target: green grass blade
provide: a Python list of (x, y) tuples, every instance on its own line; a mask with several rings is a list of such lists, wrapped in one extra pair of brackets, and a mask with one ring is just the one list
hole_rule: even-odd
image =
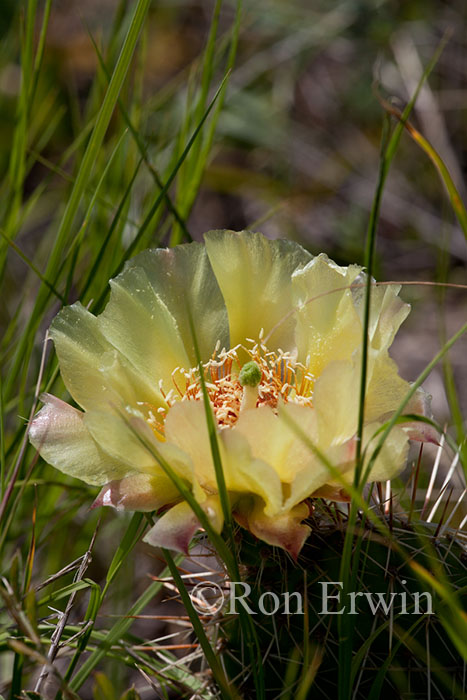
[[(141, 157), (145, 164), (159, 190), (163, 190), (163, 184), (157, 172), (150, 162), (147, 150), (139, 134), (137, 129), (133, 124), (120, 96), (118, 102), (119, 109), (128, 128), (131, 133), (140, 153)], [(167, 190), (164, 195), (165, 202), (168, 209), (172, 214), (177, 223), (180, 227), (186, 239), (191, 242), (192, 238), (188, 231), (184, 220), (179, 213)], [(98, 58), (100, 66), (106, 76), (107, 80), (110, 80), (110, 76), (101, 53), (91, 32), (88, 30), (89, 35), (92, 42)]]
[(190, 596), (179, 573), (176, 565), (169, 551), (165, 549), (161, 549), (167, 562), (168, 567), (179, 592), (183, 603), (191, 622), (193, 629), (205, 655), (207, 661), (220, 690), (222, 698), (226, 700), (235, 700), (239, 697), (233, 686), (230, 685), (220, 664), (214, 650), (206, 636), (205, 630), (197, 613), (193, 606)]
[[(17, 107), (16, 126), (14, 133), (9, 165), (10, 198), (7, 210), (8, 212), (5, 228), (8, 236), (14, 235), (17, 215), (20, 206), (25, 172), (25, 167), (29, 105), (29, 95), (33, 65), (33, 52), (35, 20), (37, 8), (37, 0), (28, 0), (24, 29), (21, 56), (21, 62), (22, 72), (20, 93)], [(0, 245), (0, 270), (3, 269), (6, 249), (5, 245)]]
[(47, 272), (55, 268), (62, 250), (64, 242), (72, 229), (74, 221), (86, 187), (92, 172), (97, 155), (104, 138), (119, 95), (126, 77), (149, 6), (151, 0), (138, 0), (130, 25), (109, 85), (107, 90), (88, 144), (79, 168), (77, 177), (58, 229), (55, 243), (50, 258)]
[(120, 569), (125, 559), (133, 549), (137, 542), (140, 540), (145, 524), (142, 513), (136, 512), (133, 516), (123, 538), (117, 549), (108, 569), (106, 577), (106, 581), (102, 595), (103, 597)]
[(457, 188), (453, 180), (447, 167), (441, 157), (430, 143), (414, 126), (404, 119), (404, 116), (393, 107), (389, 106), (385, 108), (399, 119), (412, 138), (420, 147), (425, 152), (436, 168), (445, 187), (453, 209), (466, 240), (467, 242), (467, 211)]
[(80, 299), (84, 299), (90, 287), (97, 275), (103, 261), (104, 255), (115, 231), (121, 219), (125, 207), (128, 201), (134, 184), (142, 163), (143, 163), (142, 157), (138, 162), (125, 190), (105, 237), (99, 249), (93, 264), (91, 267), (83, 287), (80, 293)]
[(4, 231), (0, 227), (0, 235), (4, 240), (16, 253), (34, 273), (49, 289), (62, 303), (66, 303), (64, 297), (58, 292), (53, 283), (50, 282), (40, 271), (15, 242), (8, 237)]
[(225, 523), (232, 546), (234, 547), (232, 527), (232, 519), (230, 503), (226, 485), (219, 445), (218, 440), (216, 424), (206, 386), (203, 363), (200, 354), (197, 336), (190, 307), (187, 307), (187, 311), (194, 348), (198, 367), (199, 377), (203, 398), (206, 422), (208, 429), (209, 438), (217, 485)]
[[(146, 231), (151, 223), (156, 212), (174, 180), (179, 169), (190, 151), (218, 97), (228, 76), (225, 76), (206, 111), (193, 133), (184, 150), (168, 178), (164, 186), (156, 198), (140, 227), (138, 233), (126, 250), (117, 266), (115, 267), (111, 276), (114, 277), (121, 271), (125, 262), (135, 251), (143, 235)], [(94, 305), (92, 310), (96, 311), (100, 309), (108, 293), (108, 289), (105, 289)]]
[[(389, 139), (389, 121), (384, 121), (381, 146), (379, 174), (368, 225), (365, 250), (366, 284), (364, 306), (360, 390), (357, 431), (356, 465), (353, 485), (358, 489), (365, 481), (362, 477), (363, 464), (362, 459), (362, 438), (364, 423), (365, 400), (367, 379), (368, 335), (370, 315), (372, 276), (378, 221), (384, 188), (390, 166), (398, 147), (402, 132), (402, 126), (409, 117), (422, 86), (437, 61), (444, 46), (443, 40), (432, 60), (423, 73), (412, 98), (404, 110), (403, 119)], [(339, 633), (341, 641), (339, 648), (339, 700), (349, 700), (351, 689), (350, 683), (354, 620), (344, 614), (339, 620)], [(340, 572), (344, 593), (355, 588), (358, 578), (358, 558), (360, 550), (360, 539), (353, 557), (353, 532), (358, 509), (354, 499), (351, 504), (350, 514), (341, 563)]]

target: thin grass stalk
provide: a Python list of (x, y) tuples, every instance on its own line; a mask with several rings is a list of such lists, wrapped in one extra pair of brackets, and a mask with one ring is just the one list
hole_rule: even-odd
[[(363, 467), (361, 442), (363, 433), (368, 351), (368, 334), (370, 314), (372, 273), (378, 221), (384, 187), (390, 165), (395, 155), (401, 136), (404, 124), (409, 117), (421, 88), (437, 61), (444, 47), (445, 39), (443, 39), (429, 64), (422, 75), (414, 94), (404, 111), (400, 123), (393, 132), (392, 137), (388, 139), (388, 122), (384, 121), (381, 145), (379, 175), (371, 210), (367, 233), (365, 259), (366, 272), (367, 276), (364, 307), (361, 371), (359, 406), (357, 429), (356, 464), (353, 484), (358, 488), (360, 484), (366, 482), (361, 477)], [(352, 500), (340, 571), (344, 593), (349, 590), (349, 586), (356, 588), (360, 547), (360, 535), (357, 541), (356, 554), (352, 558), (353, 534), (358, 510), (354, 500)], [(351, 691), (349, 682), (351, 669), (353, 620), (349, 620), (346, 615), (339, 619), (339, 633), (341, 641), (339, 648), (339, 700), (348, 700)], [(352, 567), (351, 563), (352, 559), (356, 564)]]
[[(220, 85), (202, 118), (193, 133), (170, 175), (140, 227), (138, 233), (126, 250), (119, 263), (115, 268), (111, 276), (114, 277), (121, 271), (125, 262), (133, 253), (137, 247), (142, 237), (152, 220), (155, 213), (164, 197), (171, 185), (179, 169), (184, 161), (201, 130), (221, 91), (224, 84), (229, 75), (226, 75)], [(108, 291), (106, 288), (97, 300), (96, 305), (99, 309), (107, 296)]]
[[(216, 425), (206, 386), (203, 363), (200, 354), (196, 331), (194, 325), (191, 309), (187, 305), (187, 311), (199, 372), (200, 381), (210, 442), (211, 451), (215, 472), (217, 485), (227, 531), (227, 538), (231, 548), (233, 568), (230, 573), (232, 581), (241, 581), (233, 530), (230, 502), (227, 490), (219, 447)], [(263, 699), (264, 689), (264, 676), (262, 670), (261, 650), (258, 641), (254, 625), (249, 614), (241, 608), (240, 616), (242, 627), (247, 637), (248, 644), (252, 653), (252, 668), (258, 700)]]
[[(388, 121), (384, 120), (381, 144), (379, 177), (371, 211), (367, 234), (366, 250), (365, 254), (366, 282), (364, 306), (360, 388), (357, 428), (356, 459), (354, 478), (354, 484), (356, 491), (360, 489), (363, 465), (362, 460), (362, 438), (364, 423), (364, 416), (367, 376), (367, 365), (369, 338), (368, 333), (369, 329), (373, 264), (376, 241), (377, 226), (386, 173), (385, 160), (388, 144)], [(352, 499), (340, 570), (340, 574), (343, 585), (344, 596), (349, 590), (354, 590), (358, 582), (358, 563), (352, 566), (352, 562), (359, 562), (361, 538), (357, 538), (356, 549), (352, 556), (354, 530), (358, 509), (355, 500)], [(339, 646), (339, 700), (345, 700), (350, 697), (351, 653), (353, 646), (353, 629), (354, 623), (344, 615), (339, 620), (339, 635), (341, 642)]]
[(430, 143), (413, 125), (409, 123), (397, 109), (384, 102), (387, 111), (398, 118), (412, 138), (428, 156), (436, 168), (445, 187), (458, 222), (467, 242), (467, 211), (462, 201), (462, 199), (446, 165), (436, 150)]
[[(201, 76), (201, 89), (199, 99), (194, 111), (194, 116), (195, 122), (198, 122), (205, 110), (210, 86), (212, 81), (213, 73), (214, 52), (219, 22), (222, 0), (216, 0), (210, 24), (209, 33), (203, 60)], [(198, 161), (201, 148), (201, 143), (199, 139), (194, 146), (190, 157), (180, 171), (178, 180), (177, 197), (177, 208), (181, 209), (186, 217), (188, 209), (185, 205), (186, 194), (193, 176), (194, 165)], [(169, 244), (173, 246), (181, 242), (181, 232), (179, 226), (175, 225), (173, 233)], [(187, 127), (190, 114), (189, 109), (187, 109)], [(191, 104), (187, 101), (187, 105)]]
[[(37, 8), (37, 0), (28, 0), (21, 49), (21, 64), (22, 68), (21, 85), (16, 114), (16, 126), (14, 132), (9, 164), (9, 172), (10, 190), (5, 227), (8, 237), (14, 237), (18, 212), (20, 208), (25, 171), (25, 163), (26, 155), (30, 89), (33, 66), (33, 51), (35, 20)], [(3, 275), (6, 258), (6, 245), (0, 245), (0, 279)]]
[[(118, 99), (118, 106), (124, 120), (135, 142), (140, 153), (141, 157), (145, 164), (159, 190), (162, 190), (164, 186), (162, 181), (157, 172), (150, 162), (147, 150), (139, 134), (137, 129), (133, 124), (120, 96)], [(186, 226), (186, 222), (180, 214), (176, 206), (173, 202), (167, 190), (164, 197), (167, 208), (173, 216), (180, 227), (185, 238), (189, 241), (193, 240)], [(100, 66), (108, 81), (110, 81), (110, 75), (101, 53), (91, 32), (88, 29), (88, 33), (94, 47)]]
[(225, 480), (218, 440), (215, 420), (206, 386), (203, 363), (200, 354), (198, 341), (191, 310), (187, 304), (187, 312), (198, 369), (201, 388), (202, 391), (206, 422), (208, 429), (211, 451), (214, 467), (217, 485), (223, 513), (225, 525), (227, 529), (228, 537), (232, 547), (232, 551), (235, 552), (232, 527), (232, 520), (230, 503)]
[(38, 278), (42, 281), (63, 305), (65, 303), (65, 299), (59, 291), (55, 288), (54, 284), (49, 281), (34, 264), (14, 241), (0, 228), (0, 235), (9, 247), (11, 247), (15, 252)]
[(177, 567), (170, 553), (167, 549), (162, 549), (163, 554), (175, 584), (178, 589), (183, 603), (189, 617), (195, 633), (199, 641), (213, 675), (220, 690), (221, 696), (224, 700), (235, 700), (239, 697), (236, 691), (229, 683), (213, 649), (206, 635), (204, 628), (192, 603), (191, 599), (180, 575)]
[[(130, 197), (132, 189), (143, 161), (141, 157), (134, 170), (113, 217), (110, 226), (102, 243), (100, 246), (95, 259), (91, 267), (80, 293), (80, 298), (84, 300), (89, 289), (97, 275), (100, 266), (103, 260), (104, 254), (120, 221), (124, 209)], [(93, 310), (96, 308), (92, 305)]]

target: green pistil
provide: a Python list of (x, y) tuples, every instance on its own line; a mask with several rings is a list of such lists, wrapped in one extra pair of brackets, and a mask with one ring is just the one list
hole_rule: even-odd
[(258, 386), (261, 381), (262, 375), (261, 369), (255, 361), (250, 361), (245, 364), (242, 368), (239, 375), (239, 380), (240, 384), (244, 387), (254, 387)]

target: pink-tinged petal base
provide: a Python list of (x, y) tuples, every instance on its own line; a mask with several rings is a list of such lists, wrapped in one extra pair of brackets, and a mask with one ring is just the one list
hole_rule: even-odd
[(98, 496), (91, 507), (111, 506), (120, 511), (125, 510), (149, 512), (168, 504), (173, 503), (180, 499), (180, 494), (169, 478), (163, 475), (151, 476), (147, 474), (137, 474), (120, 480), (111, 481), (102, 488)]
[[(187, 502), (184, 501), (174, 506), (162, 516), (144, 538), (144, 541), (154, 546), (173, 550), (188, 554), (189, 545), (194, 535), (201, 527), (200, 522)], [(219, 533), (222, 529), (224, 521), (219, 496), (210, 496), (200, 505), (206, 514), (214, 530)]]
[(200, 528), (200, 524), (196, 516), (190, 506), (187, 502), (182, 502), (173, 507), (159, 519), (150, 531), (143, 537), (144, 541), (153, 546), (177, 551), (188, 555), (189, 545), (196, 531)]
[(250, 510), (239, 508), (234, 514), (237, 521), (241, 525), (252, 532), (255, 536), (271, 545), (283, 548), (296, 560), (305, 541), (311, 532), (311, 528), (301, 523), (309, 514), (309, 508), (307, 504), (302, 502), (286, 513), (270, 517), (264, 515), (263, 507), (259, 505)]

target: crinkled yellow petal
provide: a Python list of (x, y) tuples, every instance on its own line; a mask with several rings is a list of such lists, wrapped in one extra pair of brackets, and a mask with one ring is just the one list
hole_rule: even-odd
[(163, 474), (155, 476), (137, 473), (123, 479), (110, 481), (101, 490), (92, 507), (111, 506), (119, 510), (141, 511), (145, 512), (152, 511), (166, 505), (180, 500), (180, 493), (171, 480)]
[(173, 388), (172, 373), (177, 366), (188, 368), (190, 363), (176, 320), (168, 308), (156, 294), (144, 269), (131, 267), (111, 282), (111, 292), (110, 299), (104, 311), (98, 318), (99, 326), (107, 339), (137, 370), (141, 376), (146, 377), (151, 383), (158, 384), (158, 379), (162, 380), (166, 392)]
[[(309, 497), (317, 490), (325, 485), (333, 477), (324, 459), (320, 458), (300, 436), (302, 431), (313, 445), (319, 448), (327, 462), (344, 474), (353, 468), (355, 460), (355, 441), (351, 440), (335, 445), (318, 445), (314, 411), (313, 409), (288, 403), (280, 407), (279, 418), (286, 422), (294, 432), (297, 441), (295, 445), (297, 452), (291, 451), (291, 459), (294, 460), (294, 454), (301, 454), (297, 462), (297, 469), (292, 482), (283, 488), (285, 501), (283, 507), (283, 511), (288, 511)], [(313, 419), (307, 418), (307, 413), (312, 413)], [(307, 427), (307, 423), (312, 425), (312, 429)]]
[(158, 401), (159, 394), (157, 377), (144, 377), (116, 350), (104, 336), (100, 327), (99, 319), (89, 312), (79, 302), (61, 310), (52, 323), (49, 333), (54, 342), (60, 365), (61, 374), (68, 391), (83, 409), (106, 408), (110, 402), (122, 402), (135, 405), (137, 400), (152, 402)]
[(120, 479), (133, 472), (132, 467), (106, 453), (92, 437), (83, 420), (84, 414), (66, 403), (46, 393), (42, 398), (45, 404), (35, 417), (30, 427), (29, 436), (31, 442), (40, 453), (44, 460), (66, 474), (81, 479), (89, 484), (96, 485), (101, 485), (113, 479)]
[(212, 231), (204, 235), (208, 256), (217, 279), (227, 307), (229, 322), (231, 348), (239, 343), (244, 344), (247, 337), (257, 340), (262, 327), (266, 338), (271, 333), (267, 346), (273, 349), (294, 350), (294, 331), (295, 321), (290, 312), (292, 307), (291, 284), (291, 274), (299, 267), (306, 264), (312, 258), (303, 248), (294, 242), (283, 240), (269, 240), (261, 234), (248, 231), (237, 232), (227, 231)]
[(359, 383), (359, 374), (355, 363), (351, 361), (340, 361), (331, 363), (321, 374), (314, 386), (313, 403), (316, 413), (318, 425), (318, 447), (325, 449), (329, 446), (340, 444), (348, 440), (356, 433), (358, 417)]
[(122, 408), (112, 406), (106, 411), (87, 411), (84, 415), (84, 422), (89, 432), (97, 443), (109, 454), (135, 470), (139, 472), (153, 473), (160, 473), (160, 468), (155, 458), (149, 449), (141, 441), (140, 437), (145, 437), (146, 441), (153, 439), (153, 433), (143, 420), (135, 418)]
[[(284, 504), (283, 510), (287, 511), (306, 499), (314, 495), (318, 491), (326, 486), (330, 482), (334, 483), (334, 478), (323, 461), (315, 457), (312, 463), (305, 469), (298, 473), (290, 487), (289, 494)], [(353, 471), (355, 462), (343, 461), (343, 457), (342, 450), (330, 450), (326, 456), (329, 461), (344, 477)]]
[[(292, 428), (268, 406), (261, 406), (254, 409), (243, 411), (234, 427), (233, 432), (241, 434), (247, 439), (254, 457), (263, 461), (272, 466), (282, 482), (290, 483), (299, 472), (313, 461), (313, 456), (310, 451)], [(317, 431), (315, 412), (313, 408), (287, 403), (282, 410), (308, 435), (311, 440), (315, 440)]]
[[(385, 481), (397, 475), (406, 464), (409, 446), (407, 434), (401, 426), (396, 425), (391, 431), (385, 441), (382, 449), (377, 458), (367, 481)], [(371, 457), (373, 451), (381, 437), (381, 432), (375, 437), (373, 437), (375, 433), (382, 426), (378, 421), (365, 426), (362, 438), (362, 443), (367, 455), (365, 462), (365, 467)]]
[(231, 431), (223, 431), (220, 436), (225, 456), (223, 462), (228, 490), (236, 494), (253, 494), (261, 498), (264, 505), (264, 511), (268, 516), (272, 516), (280, 511), (282, 504), (282, 487), (280, 478), (273, 466), (260, 459), (255, 459), (252, 453), (252, 446), (244, 437), (237, 432)]
[[(401, 288), (399, 285), (374, 285), (371, 290), (371, 298), (369, 328), (370, 347), (381, 351), (389, 348), (393, 341), (395, 334), (410, 311), (410, 305), (402, 301), (398, 295)], [(364, 286), (354, 290), (355, 305), (361, 320), (363, 320), (365, 291)], [(363, 284), (367, 280), (363, 273), (360, 278)]]
[[(294, 304), (299, 307), (297, 327), (297, 335), (298, 357), (304, 362), (309, 355), (310, 361), (310, 371), (319, 376), (324, 367), (332, 361), (350, 359), (353, 351), (360, 347), (362, 339), (365, 290), (365, 276), (356, 265), (341, 268), (323, 254), (315, 258), (304, 268), (295, 272), (293, 276)], [(397, 330), (410, 311), (410, 306), (397, 297), (401, 286), (381, 286), (373, 285), (371, 292), (371, 300), (369, 330), (370, 347), (379, 351), (387, 350), (391, 344)]]
[[(160, 456), (171, 468), (179, 477), (185, 480), (191, 485), (193, 494), (198, 502), (201, 504), (207, 499), (207, 493), (203, 489), (197, 477), (194, 464), (189, 454), (177, 446), (166, 441), (162, 444), (155, 441), (154, 444)], [(214, 489), (210, 489), (211, 493)]]
[[(384, 481), (392, 478), (397, 475), (406, 464), (409, 445), (408, 436), (402, 426), (395, 426), (389, 434), (382, 448), (366, 481)], [(364, 468), (365, 470), (381, 436), (381, 429), (382, 423), (374, 422), (363, 427), (362, 444), (365, 454)], [(329, 479), (322, 491), (314, 494), (332, 500), (345, 500), (345, 489), (340, 481), (333, 479)], [(350, 469), (342, 470), (341, 474), (348, 484), (352, 484), (354, 479), (354, 462)], [(335, 490), (335, 497), (332, 495)]]
[(298, 308), (297, 319), (296, 338), (299, 360), (309, 365), (309, 369), (317, 378), (325, 367), (332, 361), (349, 359), (354, 351), (361, 343), (362, 335), (361, 324), (354, 303), (353, 294), (350, 287), (362, 269), (357, 266), (341, 267), (337, 265), (322, 253), (304, 267), (293, 274), (293, 304)]
[[(168, 249), (154, 249), (144, 251), (128, 262), (123, 273), (114, 280), (114, 287), (124, 288), (145, 311), (147, 320), (154, 329), (145, 345), (143, 334), (149, 331), (148, 327), (137, 329), (139, 348), (151, 351), (155, 362), (172, 364), (172, 369), (179, 363), (187, 369), (197, 364), (189, 318), (190, 309), (201, 355), (204, 361), (210, 358), (218, 340), (221, 347), (229, 348), (229, 335), (227, 311), (219, 286), (208, 259), (205, 246), (199, 243), (191, 243)], [(108, 305), (104, 313), (110, 321), (118, 323), (120, 317), (131, 324), (132, 307), (127, 305), (127, 312)], [(181, 355), (180, 339), (189, 362), (187, 367)], [(176, 323), (172, 326), (167, 313)], [(170, 345), (172, 341), (176, 342), (171, 352)], [(180, 340), (173, 339), (178, 332)], [(167, 332), (167, 338), (162, 337)], [(138, 313), (143, 314), (142, 308)]]
[(184, 401), (174, 404), (169, 411), (165, 423), (165, 435), (167, 443), (177, 447), (188, 455), (193, 466), (193, 471), (190, 476), (207, 492), (214, 493), (217, 489), (217, 485), (213, 463), (208, 431), (205, 414), (204, 404), (200, 401)]
[[(169, 410), (165, 425), (166, 443), (160, 447), (161, 454), (168, 454), (167, 450), (176, 448), (187, 455), (184, 464), (180, 456), (175, 455), (175, 460), (168, 459), (179, 475), (183, 475), (192, 482), (195, 496), (202, 505), (207, 494), (217, 493), (217, 484), (206, 422), (204, 404), (200, 401), (185, 401), (177, 403)], [(251, 446), (247, 440), (235, 431), (226, 430), (218, 432), (218, 441), (227, 490), (234, 493), (250, 493), (260, 495), (270, 512), (277, 512), (282, 502), (282, 491), (279, 477), (272, 467), (252, 455)]]
[(373, 421), (386, 413), (395, 411), (398, 407), (410, 389), (410, 384), (398, 375), (398, 369), (396, 364), (389, 356), (386, 352), (381, 352), (369, 350), (369, 375), (367, 389), (365, 408), (365, 418), (366, 422)]
[[(361, 362), (359, 352), (351, 360), (331, 363), (324, 370), (315, 383), (313, 398), (313, 402), (317, 417), (319, 429), (319, 437), (318, 442), (320, 446), (335, 445), (350, 439), (356, 432), (357, 428), (360, 385)], [(409, 384), (398, 375), (397, 367), (386, 351), (378, 352), (370, 349), (368, 354), (367, 385), (365, 404), (365, 421), (369, 422), (396, 410), (410, 388)]]
[[(253, 493), (261, 496), (272, 512), (277, 511), (281, 504), (281, 491), (280, 478), (272, 467), (261, 460), (255, 459), (251, 451), (251, 444), (233, 431), (221, 431), (218, 438), (226, 486), (229, 491), (241, 493)], [(193, 465), (193, 481), (208, 493), (217, 491), (217, 486), (203, 403), (199, 401), (188, 401), (175, 404), (170, 410), (166, 422), (166, 445), (173, 444), (188, 454)]]

